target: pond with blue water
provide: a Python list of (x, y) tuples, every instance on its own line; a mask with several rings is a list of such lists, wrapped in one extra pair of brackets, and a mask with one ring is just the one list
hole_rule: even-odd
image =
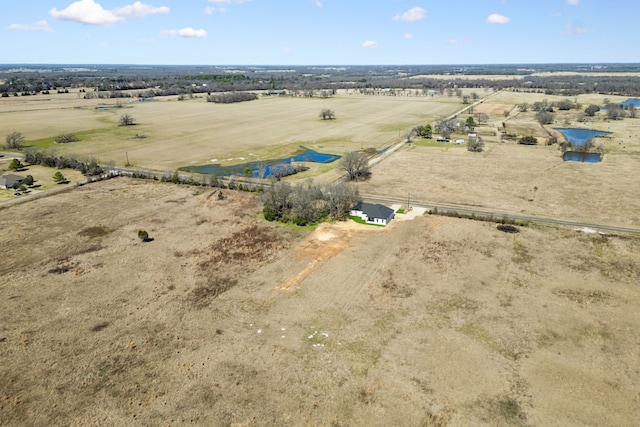
[(584, 146), (589, 139), (599, 137), (605, 135), (610, 134), (610, 132), (599, 131), (595, 130), (575, 128), (554, 128), (563, 134), (569, 143), (573, 146)]
[(601, 162), (603, 156), (599, 153), (583, 152), (566, 151), (563, 155), (563, 161), (572, 161), (590, 163), (596, 163)]
[(632, 105), (637, 108), (640, 107), (640, 99), (633, 99), (631, 98), (617, 105), (624, 107), (625, 108), (626, 108), (631, 105)]
[(300, 170), (293, 164), (296, 162), (332, 163), (342, 157), (334, 154), (319, 153), (303, 147), (300, 153), (293, 156), (281, 159), (248, 162), (234, 165), (222, 166), (219, 164), (210, 164), (198, 166), (192, 166), (179, 168), (179, 170), (187, 172), (205, 174), (215, 174), (219, 176), (227, 176), (236, 175), (249, 176), (255, 178), (262, 178), (281, 177), (289, 175)]

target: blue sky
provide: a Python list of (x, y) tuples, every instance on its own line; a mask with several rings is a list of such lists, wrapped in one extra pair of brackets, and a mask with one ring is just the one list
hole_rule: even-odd
[(353, 65), (416, 64), (470, 64), (612, 62), (640, 62), (637, 44), (639, 2), (634, 0), (145, 0), (20, 0), (4, 6), (0, 19), (1, 62), (5, 64), (21, 63), (84, 64), (168, 64), (303, 65), (326, 64)]

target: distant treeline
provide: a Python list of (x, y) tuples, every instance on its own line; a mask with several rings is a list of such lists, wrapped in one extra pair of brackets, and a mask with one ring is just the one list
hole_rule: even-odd
[(228, 92), (224, 93), (219, 93), (211, 94), (207, 96), (207, 102), (227, 104), (241, 102), (250, 101), (258, 99), (258, 95), (254, 93), (248, 92)]
[[(30, 72), (9, 69), (0, 65), (0, 96), (21, 96), (43, 93), (83, 92), (86, 97), (108, 98), (206, 94), (226, 92), (259, 91), (285, 91), (291, 96), (315, 96), (320, 91), (334, 91), (338, 89), (353, 89), (373, 94), (386, 88), (394, 88), (403, 92), (383, 93), (387, 95), (450, 96), (453, 89), (476, 88), (496, 90), (506, 89), (569, 96), (585, 93), (594, 93), (608, 95), (640, 96), (640, 64), (602, 64), (598, 66), (581, 64), (545, 64), (521, 65), (438, 66), (401, 66), (285, 67), (281, 69), (270, 67), (216, 67), (194, 66), (104, 67), (89, 71), (75, 72), (59, 69), (36, 72), (37, 66)], [(573, 71), (581, 74), (542, 74), (555, 71)], [(520, 77), (501, 79), (502, 75)], [(478, 77), (473, 79), (464, 78), (470, 75)], [(616, 71), (620, 75), (606, 74)], [(433, 78), (433, 75), (448, 77)]]

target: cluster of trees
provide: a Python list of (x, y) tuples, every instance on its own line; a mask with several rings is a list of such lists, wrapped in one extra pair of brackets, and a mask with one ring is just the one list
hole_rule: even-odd
[(408, 140), (410, 141), (413, 136), (417, 136), (425, 138), (431, 138), (433, 133), (433, 128), (431, 124), (427, 124), (423, 126), (421, 125), (416, 126), (412, 129), (407, 137)]
[(258, 99), (258, 95), (254, 93), (250, 92), (228, 92), (224, 93), (218, 93), (210, 94), (206, 97), (207, 102), (228, 104), (231, 103), (250, 101)]
[(292, 223), (302, 226), (317, 223), (325, 219), (344, 219), (348, 214), (351, 208), (360, 201), (359, 193), (357, 187), (349, 183), (339, 183), (325, 187), (321, 187), (309, 182), (293, 185), (287, 182), (281, 181), (275, 183), (261, 194), (261, 200), (263, 204), (263, 213), (266, 220), (273, 221), (278, 221), (286, 223)]
[(101, 175), (103, 171), (102, 167), (97, 163), (96, 159), (91, 158), (85, 159), (78, 159), (72, 156), (62, 157), (64, 156), (57, 157), (55, 153), (49, 152), (28, 150), (25, 154), (25, 162), (26, 162), (32, 165), (41, 165), (49, 167), (54, 167), (60, 169), (75, 169), (87, 176), (92, 176)]

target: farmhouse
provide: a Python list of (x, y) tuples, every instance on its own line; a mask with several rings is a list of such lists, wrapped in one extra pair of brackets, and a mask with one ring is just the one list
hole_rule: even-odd
[(382, 225), (386, 225), (395, 217), (395, 211), (385, 206), (378, 204), (371, 204), (363, 202), (359, 203), (351, 210), (350, 215), (360, 217), (368, 223)]
[(20, 184), (24, 179), (24, 177), (18, 175), (12, 174), (8, 174), (0, 177), (0, 188), (7, 189), (12, 189), (15, 184)]

